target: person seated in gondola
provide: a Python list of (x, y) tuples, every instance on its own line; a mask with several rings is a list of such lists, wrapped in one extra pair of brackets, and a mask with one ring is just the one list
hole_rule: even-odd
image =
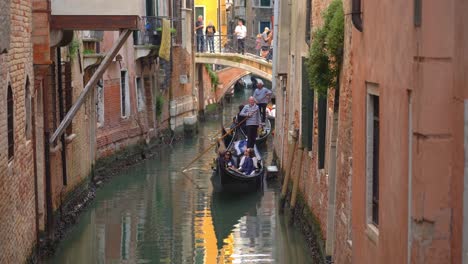
[(255, 172), (256, 171), (258, 162), (253, 149), (251, 148), (247, 148), (244, 152), (244, 156), (242, 157), (240, 162), (239, 165), (239, 171), (245, 174), (245, 175), (249, 175)]
[(239, 164), (239, 168), (243, 163), (243, 161), (246, 156), (251, 157), (254, 163), (255, 168), (258, 169), (258, 163), (259, 163), (257, 158), (255, 154), (255, 152), (253, 148), (248, 148), (244, 151), (244, 155), (241, 159), (240, 163)]
[(225, 152), (221, 154), (220, 158), (221, 166), (226, 168), (235, 169), (235, 163), (232, 157), (232, 155), (230, 151), (225, 151)]

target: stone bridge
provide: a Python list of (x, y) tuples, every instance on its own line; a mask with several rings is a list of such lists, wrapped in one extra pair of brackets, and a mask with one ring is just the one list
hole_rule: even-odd
[(263, 58), (253, 55), (247, 53), (243, 55), (235, 53), (195, 53), (195, 64), (214, 64), (238, 68), (248, 71), (253, 74), (268, 80), (272, 80), (272, 63), (266, 62)]
[[(267, 62), (262, 58), (249, 54), (243, 55), (235, 53), (196, 53), (195, 58), (197, 77), (198, 97), (199, 107), (200, 111), (210, 104), (219, 102), (227, 92), (230, 92), (236, 82), (241, 78), (249, 74), (253, 74), (268, 80), (272, 80), (272, 64)], [(217, 86), (213, 86), (207, 70), (204, 66), (205, 63), (211, 65), (213, 64), (226, 66), (230, 67), (216, 72), (219, 79), (219, 83)]]

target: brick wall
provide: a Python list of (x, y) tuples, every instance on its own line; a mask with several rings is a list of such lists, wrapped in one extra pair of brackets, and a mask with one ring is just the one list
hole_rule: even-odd
[[(135, 61), (135, 57), (133, 43), (133, 39), (130, 37), (119, 53), (124, 57), (120, 64), (115, 62), (109, 66), (103, 77), (104, 83), (104, 124), (97, 129), (97, 137), (96, 141), (97, 153), (97, 158), (108, 156), (126, 147), (137, 143), (143, 140), (147, 141), (152, 137), (156, 136), (156, 128), (161, 127), (161, 124), (155, 122), (152, 76), (157, 76), (158, 67), (152, 66), (145, 64), (140, 60)], [(120, 73), (121, 69), (127, 70), (130, 103), (129, 114), (126, 118), (121, 116), (121, 100)], [(142, 111), (138, 111), (137, 106), (137, 98), (135, 78), (141, 76), (144, 89), (145, 101), (145, 106)], [(105, 32), (104, 36), (103, 45), (104, 52), (110, 48), (113, 42), (117, 39), (115, 33), (111, 32)], [(165, 100), (164, 108), (168, 106), (168, 100)], [(162, 119), (164, 123), (164, 111)], [(146, 77), (149, 81), (145, 82)]]
[[(25, 138), (25, 86), (27, 76), (32, 84), (33, 78), (31, 37), (32, 23), (32, 11), (31, 1), (12, 0), (9, 7), (11, 12), (11, 42), (8, 54), (0, 55), (0, 186), (0, 263), (23, 263), (32, 251), (36, 239), (35, 232), (34, 166), (32, 141)], [(8, 163), (6, 105), (6, 95), (8, 82), (10, 82), (13, 91), (14, 105), (14, 129), (15, 149), (14, 158)]]

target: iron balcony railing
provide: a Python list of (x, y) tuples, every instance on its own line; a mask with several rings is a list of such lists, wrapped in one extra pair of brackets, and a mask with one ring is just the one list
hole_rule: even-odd
[(134, 45), (160, 45), (161, 41), (162, 31), (162, 21), (163, 17), (141, 17), (141, 21), (140, 23), (139, 30), (134, 32), (133, 39), (134, 37)]
[(91, 31), (87, 30), (89, 31), (82, 31), (82, 37), (83, 41), (91, 41), (100, 42), (103, 40), (104, 32), (102, 31)]

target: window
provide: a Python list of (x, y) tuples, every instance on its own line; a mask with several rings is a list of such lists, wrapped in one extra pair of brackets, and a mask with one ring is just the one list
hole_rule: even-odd
[(32, 135), (32, 125), (31, 106), (31, 100), (30, 83), (29, 78), (28, 76), (26, 80), (25, 91), (25, 136), (27, 140), (30, 140)]
[(270, 8), (274, 7), (272, 5), (272, 1), (270, 0), (252, 0), (252, 3), (253, 7), (260, 8)]
[(366, 128), (367, 132), (366, 149), (366, 167), (367, 189), (367, 215), (368, 223), (377, 227), (379, 223), (379, 133), (380, 129), (379, 124), (379, 97), (377, 93), (377, 85), (369, 85), (367, 97), (367, 121)]
[(310, 86), (308, 79), (307, 72), (306, 59), (304, 56), (302, 59), (302, 125), (301, 127), (302, 131), (301, 136), (302, 134), (302, 142), (304, 146), (308, 151), (312, 151), (313, 141), (313, 134), (314, 112), (314, 93)]
[(270, 21), (260, 21), (259, 24), (259, 31), (257, 32), (263, 33), (265, 28), (266, 27), (270, 28), (271, 31), (271, 25)]
[(14, 108), (13, 93), (11, 85), (9, 83), (7, 91), (7, 123), (8, 143), (8, 159), (9, 161), (13, 159), (14, 155)]
[(130, 110), (130, 103), (129, 92), (128, 79), (128, 75), (126, 70), (122, 70), (121, 73), (121, 86), (120, 84), (121, 92), (121, 116), (125, 118), (129, 116)]
[(136, 86), (137, 104), (137, 108), (139, 112), (143, 111), (145, 108), (145, 103), (144, 99), (145, 99), (143, 86), (142, 79), (141, 77), (136, 77)]
[(97, 86), (96, 106), (96, 117), (97, 125), (98, 127), (102, 127), (104, 124), (104, 84), (102, 79), (98, 81)]
[(307, 42), (310, 46), (311, 36), (311, 28), (312, 20), (311, 22), (312, 6), (312, 1), (306, 1), (306, 19), (305, 23), (306, 27), (305, 38), (306, 44)]
[(260, 0), (260, 5), (263, 7), (270, 7), (271, 5), (271, 1), (269, 0)]
[(202, 16), (203, 18), (203, 20), (206, 24), (205, 11), (205, 7), (203, 6), (196, 6), (195, 9), (195, 14), (194, 18), (195, 22), (194, 22), (195, 24), (198, 18), (198, 16)]

